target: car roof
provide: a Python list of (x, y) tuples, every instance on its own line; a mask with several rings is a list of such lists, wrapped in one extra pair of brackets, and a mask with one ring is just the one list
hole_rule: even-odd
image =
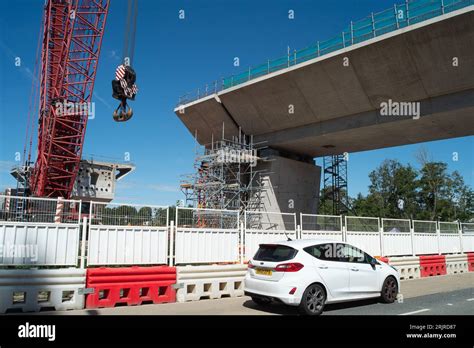
[(324, 238), (312, 238), (310, 239), (300, 239), (288, 241), (283, 241), (268, 243), (261, 243), (264, 245), (277, 245), (275, 244), (288, 246), (297, 249), (301, 249), (310, 246), (319, 244), (330, 243), (341, 243), (346, 244), (345, 242)]

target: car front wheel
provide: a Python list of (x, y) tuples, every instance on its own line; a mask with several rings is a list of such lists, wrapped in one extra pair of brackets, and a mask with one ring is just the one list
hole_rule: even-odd
[(302, 298), (301, 302), (299, 306), (299, 312), (304, 315), (319, 315), (322, 313), (326, 300), (326, 293), (324, 289), (321, 285), (317, 284), (311, 284), (305, 291)]
[(385, 303), (392, 303), (396, 300), (398, 293), (398, 286), (397, 282), (395, 278), (390, 276), (386, 278), (383, 284), (381, 294), (382, 301)]

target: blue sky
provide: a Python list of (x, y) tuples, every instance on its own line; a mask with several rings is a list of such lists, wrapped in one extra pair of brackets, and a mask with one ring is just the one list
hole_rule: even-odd
[[(195, 144), (192, 137), (173, 112), (179, 96), (218, 78), (243, 71), (249, 65), (255, 65), (286, 54), (287, 46), (298, 49), (320, 40), (328, 39), (340, 32), (350, 22), (393, 6), (393, 0), (317, 1), (311, 0), (241, 0), (237, 1), (215, 0), (162, 1), (140, 0), (134, 68), (137, 72), (140, 91), (133, 105), (135, 114), (130, 122), (116, 124), (112, 119), (112, 112), (117, 103), (111, 96), (111, 81), (122, 54), (124, 17), (126, 12), (126, 0), (112, 0), (95, 87), (96, 118), (89, 121), (85, 141), (84, 156), (95, 155), (122, 161), (128, 152), (137, 170), (119, 183), (116, 200), (120, 202), (137, 202), (155, 204), (171, 204), (184, 197), (179, 190), (180, 175), (192, 172)], [(28, 105), (38, 32), (42, 15), (43, 0), (0, 1), (0, 190), (15, 184), (7, 172), (15, 162), (15, 152), (23, 153)], [(416, 165), (414, 155), (421, 145), (414, 145), (350, 154), (349, 167), (349, 193), (354, 196), (359, 192), (366, 193), (369, 182), (368, 173), (379, 165), (384, 159), (389, 158)], [(422, 144), (436, 160), (448, 162), (450, 170), (459, 170), (469, 185), (474, 186), (474, 136)], [(233, 67), (233, 57), (240, 57), (241, 68)], [(295, 10), (295, 20), (288, 20), (289, 9)], [(15, 57), (20, 57), (23, 63), (19, 68), (15, 66)], [(181, 21), (178, 16), (181, 9), (185, 10), (185, 19)], [(453, 152), (458, 152), (458, 161), (453, 161)]]

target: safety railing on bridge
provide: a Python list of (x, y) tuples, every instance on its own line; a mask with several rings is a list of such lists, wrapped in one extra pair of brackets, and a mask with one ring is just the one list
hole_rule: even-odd
[(303, 49), (290, 51), (284, 56), (253, 67), (249, 67), (245, 72), (227, 77), (219, 81), (215, 81), (191, 93), (187, 93), (179, 98), (178, 105), (183, 105), (218, 92), (274, 72), (291, 67), (315, 58), (331, 53), (408, 26), (469, 6), (474, 4), (474, 0), (414, 0), (396, 4), (391, 8), (377, 13), (372, 13), (364, 19), (352, 22), (336, 36), (326, 41), (318, 41)]

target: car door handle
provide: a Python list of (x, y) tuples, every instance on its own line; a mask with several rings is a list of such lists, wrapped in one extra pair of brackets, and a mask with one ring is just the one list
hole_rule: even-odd
[(323, 269), (328, 269), (328, 266), (326, 265), (319, 265), (318, 268)]
[(359, 269), (355, 267), (351, 268), (352, 271), (359, 271)]

